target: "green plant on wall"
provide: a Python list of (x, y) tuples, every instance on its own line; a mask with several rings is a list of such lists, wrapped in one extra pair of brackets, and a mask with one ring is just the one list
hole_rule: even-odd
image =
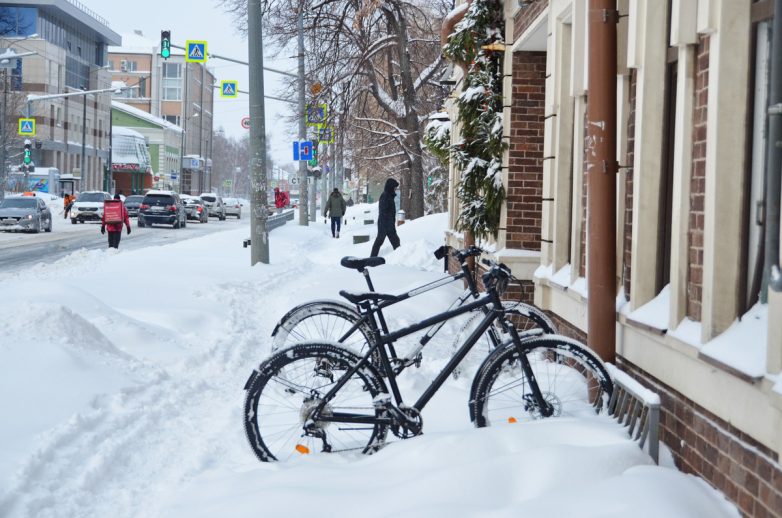
[(457, 24), (443, 49), (443, 54), (454, 62), (466, 64), (467, 71), (464, 81), (464, 89), (456, 101), (458, 112), (457, 122), (460, 128), (460, 139), (450, 147), (450, 156), (461, 175), (457, 191), (461, 207), (458, 223), (460, 230), (471, 231), (476, 238), (496, 237), (499, 229), (501, 209), (506, 195), (502, 180), (502, 155), (507, 146), (503, 139), (502, 92), (502, 53), (494, 49), (502, 47), (504, 22), (502, 6), (498, 0), (474, 0), (470, 5), (463, 19)]

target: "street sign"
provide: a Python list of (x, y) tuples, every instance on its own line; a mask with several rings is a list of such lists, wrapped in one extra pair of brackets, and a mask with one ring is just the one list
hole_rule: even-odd
[(24, 136), (35, 136), (36, 132), (36, 123), (35, 119), (29, 118), (18, 118), (18, 134)]
[(313, 145), (312, 141), (293, 141), (293, 161), (310, 161), (313, 157)]
[(171, 181), (172, 180), (177, 180), (178, 176), (177, 174), (174, 173), (170, 174)]
[(224, 187), (229, 188), (232, 186), (232, 180), (230, 179), (225, 179), (223, 182)]
[(207, 41), (199, 40), (186, 40), (186, 62), (206, 63), (207, 59)]
[(333, 127), (329, 126), (320, 126), (318, 129), (318, 138), (319, 142), (327, 143), (330, 144), (334, 142), (334, 132)]
[(248, 117), (243, 117), (241, 120), (241, 124), (242, 128), (250, 130), (250, 118)]
[(308, 104), (306, 110), (306, 123), (309, 125), (319, 125), (324, 123), (326, 119), (327, 115), (327, 104)]
[(300, 185), (299, 184), (299, 179), (297, 176), (293, 176), (290, 181), (291, 185), (296, 186)]
[(322, 90), (322, 84), (319, 82), (315, 82), (310, 86), (310, 90), (313, 96), (317, 96)]
[(221, 81), (220, 96), (226, 98), (234, 98), (238, 97), (238, 81), (232, 80), (224, 80), (226, 81)]

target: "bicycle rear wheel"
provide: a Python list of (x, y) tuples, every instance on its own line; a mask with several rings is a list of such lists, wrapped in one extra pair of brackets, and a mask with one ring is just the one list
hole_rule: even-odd
[(361, 316), (351, 307), (341, 302), (324, 300), (305, 303), (288, 312), (281, 320), (273, 332), (272, 352), (276, 351), (297, 343), (308, 341), (326, 341), (339, 342), (346, 347), (359, 353), (371, 343), (372, 331), (370, 326), (365, 322), (360, 324)]
[[(270, 357), (252, 374), (245, 387), (247, 391), (244, 412), (245, 431), (253, 451), (261, 461), (285, 461), (297, 455), (320, 452), (355, 451), (369, 454), (383, 446), (387, 432), (387, 426), (378, 424), (348, 424), (313, 420), (313, 413), (326, 394), (351, 366), (360, 361), (359, 357), (347, 349), (335, 345), (312, 342), (295, 345)], [(324, 405), (323, 415), (343, 412), (378, 417), (382, 411), (374, 405), (375, 398), (387, 392), (384, 382), (371, 366), (364, 366)]]
[[(613, 384), (608, 373), (600, 360), (590, 351), (576, 341), (557, 335), (547, 335), (522, 341), (522, 347), (543, 398), (553, 411), (551, 417), (567, 416), (571, 417), (593, 415), (605, 412), (613, 389)], [(522, 370), (518, 348), (511, 343), (491, 354), (478, 371), (479, 378), (473, 385), (470, 401), (470, 415), (474, 424), (479, 427), (520, 422), (542, 418), (544, 413), (532, 395), (531, 383)]]

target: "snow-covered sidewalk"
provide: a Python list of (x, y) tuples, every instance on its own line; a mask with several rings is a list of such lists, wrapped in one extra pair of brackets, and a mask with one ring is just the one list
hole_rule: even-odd
[[(608, 419), (538, 421), (530, 424), (478, 430), (471, 428), (467, 410), (470, 376), (450, 379), (423, 413), (425, 436), (391, 444), (374, 456), (312, 455), (284, 464), (259, 464), (247, 444), (242, 425), (243, 385), (253, 368), (270, 353), (270, 333), (279, 317), (297, 303), (316, 298), (338, 298), (338, 289), (364, 289), (362, 276), (338, 266), (342, 255), (368, 256), (371, 243), (352, 245), (352, 233), (374, 233), (374, 226), (362, 226), (377, 206), (350, 207), (341, 239), (333, 239), (322, 218), (307, 228), (290, 223), (271, 233), (271, 264), (249, 268), (249, 249), (241, 248), (248, 229), (230, 230), (165, 246), (132, 251), (79, 251), (47, 267), (0, 277), (0, 456), (0, 517), (349, 516), (738, 516), (734, 508), (702, 481), (669, 468), (656, 466)], [(438, 214), (400, 226), (401, 248), (392, 252), (388, 243), (381, 251), (389, 263), (371, 271), (378, 291), (399, 292), (442, 276), (442, 264), (430, 254), (441, 242), (448, 217)], [(413, 321), (447, 306), (461, 290), (456, 283), (394, 307), (389, 316), (393, 327)], [(426, 348), (423, 367), (410, 370), (402, 380), (402, 392), (420, 393), (450, 352), (452, 333)]]

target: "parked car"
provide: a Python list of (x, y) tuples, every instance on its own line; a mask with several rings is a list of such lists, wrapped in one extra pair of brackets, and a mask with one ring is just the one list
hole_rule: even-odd
[(144, 199), (144, 195), (132, 195), (125, 198), (124, 203), (126, 208), (128, 212), (129, 217), (137, 217), (139, 212), (139, 208)]
[(15, 230), (21, 230), (37, 233), (43, 230), (50, 233), (52, 229), (52, 216), (50, 210), (42, 199), (34, 197), (9, 197), (0, 202), (0, 230), (6, 231)]
[(225, 198), (224, 200), (226, 216), (234, 216), (238, 219), (241, 219), (242, 211), (242, 205), (238, 199), (234, 198)]
[(202, 193), (200, 197), (208, 209), (208, 213), (209, 217), (217, 217), (223, 222), (226, 218), (226, 214), (225, 205), (222, 198), (215, 193)]
[(162, 224), (171, 225), (175, 229), (185, 227), (187, 222), (185, 207), (178, 194), (172, 191), (150, 190), (144, 197), (139, 209), (138, 220), (138, 226), (143, 228), (155, 224)]
[(101, 191), (84, 191), (79, 194), (71, 209), (70, 214), (72, 224), (83, 223), (86, 221), (93, 221), (97, 222), (101, 221), (103, 214), (104, 201), (113, 199), (109, 192)]
[(187, 219), (192, 220), (196, 220), (202, 223), (208, 223), (208, 210), (203, 201), (198, 197), (187, 195), (181, 195), (185, 208)]

